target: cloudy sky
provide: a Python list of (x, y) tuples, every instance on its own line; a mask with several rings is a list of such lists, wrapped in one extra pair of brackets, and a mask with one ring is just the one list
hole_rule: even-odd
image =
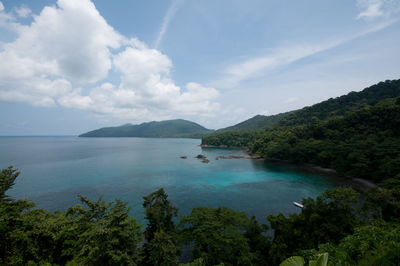
[(231, 125), (258, 114), (270, 115), (296, 109), (353, 91), (357, 91), (383, 80), (400, 78), (400, 0), (348, 0), (344, 1), (318, 0), (295, 1), (291, 0), (206, 0), (202, 1), (182, 0), (111, 1), (107, 0), (1, 0), (0, 5), (0, 135), (74, 135), (100, 127), (178, 118), (188, 119), (214, 129)]

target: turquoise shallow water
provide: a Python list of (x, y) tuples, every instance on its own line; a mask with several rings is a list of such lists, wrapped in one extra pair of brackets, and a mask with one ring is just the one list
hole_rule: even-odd
[[(9, 194), (17, 198), (26, 198), (35, 202), (39, 207), (51, 210), (63, 210), (77, 202), (77, 193), (96, 200), (102, 194), (107, 201), (117, 198), (128, 202), (133, 216), (143, 223), (142, 197), (162, 187), (166, 190), (172, 203), (179, 208), (179, 215), (187, 215), (194, 206), (206, 206), (210, 207), (225, 206), (254, 215), (262, 222), (266, 222), (266, 215), (280, 213), (287, 214), (300, 211), (291, 203), (305, 197), (314, 197), (326, 189), (338, 185), (338, 181), (326, 176), (305, 172), (290, 166), (280, 165), (245, 159), (214, 159), (221, 155), (244, 155), (240, 149), (199, 148), (200, 140), (184, 139), (120, 138), (39, 137), (38, 137), (0, 137), (0, 167), (4, 168), (12, 164), (22, 172)], [(211, 162), (206, 164), (195, 158), (199, 154), (205, 154)], [(188, 159), (180, 159), (184, 154)]]

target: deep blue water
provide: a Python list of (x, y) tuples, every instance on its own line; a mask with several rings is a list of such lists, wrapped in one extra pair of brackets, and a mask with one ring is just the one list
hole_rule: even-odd
[[(162, 187), (167, 191), (170, 200), (179, 210), (179, 215), (187, 215), (194, 206), (206, 206), (210, 207), (225, 206), (254, 215), (262, 222), (266, 222), (266, 215), (281, 213), (286, 214), (300, 211), (291, 203), (295, 201), (300, 202), (303, 197), (314, 197), (328, 188), (338, 185), (338, 181), (329, 177), (302, 171), (294, 167), (246, 159), (214, 159), (221, 155), (244, 155), (242, 150), (233, 149), (199, 148), (200, 140), (184, 139), (122, 138), (38, 137), (0, 137), (0, 169), (12, 165), (22, 172), (9, 194), (16, 198), (24, 198), (34, 201), (39, 207), (51, 210), (64, 210), (69, 206), (77, 203), (77, 193), (93, 199), (103, 195), (106, 200), (120, 199), (128, 202), (133, 216), (143, 223), (142, 197)], [(211, 162), (206, 164), (195, 158), (199, 154), (205, 154)], [(184, 154), (188, 159), (180, 159)]]

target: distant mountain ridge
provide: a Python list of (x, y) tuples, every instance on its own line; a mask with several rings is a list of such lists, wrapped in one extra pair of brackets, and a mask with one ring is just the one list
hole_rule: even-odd
[(121, 126), (115, 127), (106, 127), (95, 130), (79, 135), (79, 137), (143, 137), (166, 138), (200, 138), (204, 135), (213, 131), (193, 122), (181, 119), (174, 120), (155, 121), (143, 123), (138, 125), (126, 124)]

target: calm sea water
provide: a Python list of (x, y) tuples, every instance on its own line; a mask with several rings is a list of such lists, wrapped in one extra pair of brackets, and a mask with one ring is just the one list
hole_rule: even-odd
[[(218, 207), (224, 206), (256, 216), (260, 222), (266, 222), (266, 215), (280, 213), (287, 214), (300, 211), (291, 203), (306, 197), (314, 197), (326, 189), (338, 185), (338, 181), (326, 176), (301, 171), (294, 167), (267, 163), (245, 159), (214, 159), (221, 155), (244, 155), (242, 150), (229, 149), (199, 148), (200, 140), (184, 139), (122, 138), (38, 137), (0, 137), (0, 169), (12, 165), (22, 172), (9, 194), (16, 198), (24, 198), (34, 201), (39, 207), (51, 210), (64, 210), (68, 207), (77, 203), (77, 193), (93, 199), (103, 195), (106, 200), (120, 199), (128, 202), (133, 216), (143, 223), (142, 197), (162, 187), (166, 190), (172, 203), (179, 208), (179, 215), (187, 215), (194, 206)], [(207, 164), (193, 158), (199, 154), (205, 154), (211, 162)], [(180, 156), (188, 156), (181, 160)]]

